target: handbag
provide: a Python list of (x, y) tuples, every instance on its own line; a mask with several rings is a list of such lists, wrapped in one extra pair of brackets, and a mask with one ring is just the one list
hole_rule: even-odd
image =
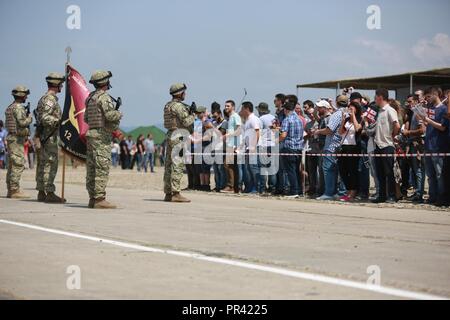
[(338, 154), (341, 153), (342, 153), (342, 146), (344, 142), (344, 141), (348, 135), (350, 130), (353, 125), (353, 123), (352, 123), (350, 128), (347, 131), (344, 137), (342, 138), (340, 143), (339, 146), (337, 146), (334, 153)]

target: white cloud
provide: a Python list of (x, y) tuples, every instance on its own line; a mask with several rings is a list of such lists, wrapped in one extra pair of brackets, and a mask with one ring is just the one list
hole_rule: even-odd
[(402, 51), (396, 46), (392, 44), (378, 40), (358, 39), (357, 38), (356, 43), (372, 51), (375, 57), (381, 60), (385, 64), (398, 65), (404, 61), (404, 57), (402, 55)]
[(437, 33), (431, 40), (427, 39), (421, 39), (412, 47), (412, 51), (415, 57), (421, 60), (425, 61), (442, 63), (443, 62), (449, 62), (450, 58), (450, 37), (446, 34), (441, 33)]

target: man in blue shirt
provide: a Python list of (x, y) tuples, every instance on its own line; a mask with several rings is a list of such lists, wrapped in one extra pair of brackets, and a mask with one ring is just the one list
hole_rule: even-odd
[(289, 197), (298, 197), (300, 190), (299, 184), (300, 178), (300, 172), (301, 154), (303, 147), (303, 132), (304, 130), (303, 125), (296, 113), (294, 112), (295, 104), (291, 102), (287, 102), (284, 107), (286, 117), (283, 121), (280, 130), (281, 153), (289, 155), (281, 156), (281, 168), (285, 173), (289, 182), (290, 189), (287, 195)]
[(227, 155), (226, 157), (225, 168), (227, 176), (227, 185), (223, 192), (230, 192), (239, 193), (240, 189), (239, 185), (240, 179), (238, 159), (235, 152), (240, 143), (241, 128), (242, 124), (240, 116), (236, 113), (235, 108), (235, 103), (232, 99), (225, 102), (225, 110), (229, 115), (227, 126), (227, 131), (223, 138), (226, 144), (226, 151)]
[(343, 108), (347, 107), (348, 103), (348, 97), (344, 95), (341, 95), (336, 98), (337, 105), (340, 109), (331, 115), (326, 128), (320, 129), (314, 132), (315, 135), (326, 135), (324, 150), (324, 153), (328, 155), (323, 157), (323, 161), (322, 165), (325, 183), (325, 193), (316, 200), (335, 200), (335, 196), (337, 191), (337, 177), (338, 175), (337, 158), (332, 155), (336, 150), (336, 148), (340, 146), (342, 137), (339, 134), (339, 129), (342, 122), (343, 112)]
[[(447, 107), (441, 102), (440, 97), (442, 93), (441, 88), (428, 88), (425, 92), (425, 98), (428, 104), (427, 116), (421, 118), (426, 126), (425, 151), (427, 153), (446, 153), (449, 149), (449, 140), (448, 136), (449, 124), (449, 120), (445, 117), (447, 114)], [(444, 199), (445, 191), (444, 175), (442, 173), (444, 161), (444, 157), (441, 156), (425, 157), (425, 167), (429, 185), (429, 198), (428, 203), (441, 206), (446, 199)]]

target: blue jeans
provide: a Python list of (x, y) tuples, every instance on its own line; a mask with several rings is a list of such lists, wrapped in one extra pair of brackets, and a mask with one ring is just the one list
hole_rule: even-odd
[(146, 173), (147, 172), (148, 164), (150, 164), (150, 165), (151, 172), (154, 172), (154, 168), (153, 153), (146, 153), (144, 157), (143, 166), (143, 167)]
[[(421, 158), (420, 160), (416, 157), (411, 157), (413, 158), (409, 158), (412, 174), (414, 178), (415, 194), (421, 197), (422, 197), (424, 192), (425, 176), (424, 158)], [(415, 154), (417, 150), (412, 148), (411, 146), (410, 153), (411, 154)]]
[(242, 190), (243, 185), (245, 184), (246, 178), (246, 173), (245, 164), (240, 163), (236, 166), (238, 166), (238, 182), (239, 190)]
[(425, 157), (425, 164), (426, 174), (428, 178), (429, 188), (429, 201), (432, 203), (437, 201), (441, 199), (444, 194), (445, 194), (444, 181), (442, 173), (443, 165), (443, 157)]
[(112, 165), (114, 168), (117, 167), (119, 160), (118, 162), (119, 156), (117, 153), (112, 153), (111, 156), (112, 161)]
[(245, 160), (245, 191), (251, 193), (257, 192), (259, 189), (260, 173), (259, 164), (258, 166), (257, 156), (250, 156), (246, 155)]
[(324, 195), (327, 196), (331, 197), (335, 195), (337, 190), (337, 180), (338, 170), (337, 161), (336, 157), (329, 155), (332, 152), (326, 151), (325, 152), (327, 154), (323, 159), (323, 169), (325, 185), (325, 190)]
[(142, 162), (142, 158), (143, 160), (142, 154), (137, 153), (136, 155), (136, 159), (137, 171), (141, 171), (141, 168), (143, 163)]
[(226, 187), (226, 174), (224, 164), (220, 164), (214, 163), (213, 166), (215, 182), (216, 187), (216, 191), (219, 191)]
[(282, 169), (285, 173), (287, 177), (289, 184), (289, 190), (288, 195), (300, 195), (301, 190), (300, 189), (300, 172), (301, 154), (301, 150), (295, 150), (283, 148), (280, 153), (292, 154), (288, 156), (282, 156), (281, 159), (282, 165)]

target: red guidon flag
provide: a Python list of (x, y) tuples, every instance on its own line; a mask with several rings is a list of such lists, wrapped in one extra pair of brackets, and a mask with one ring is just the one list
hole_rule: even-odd
[(71, 66), (67, 64), (66, 76), (66, 88), (64, 108), (62, 116), (62, 121), (59, 134), (60, 136), (60, 144), (63, 150), (81, 160), (86, 160), (86, 134), (89, 126), (84, 122), (85, 102), (89, 94), (89, 91), (85, 81), (81, 74)]
[[(66, 76), (66, 88), (64, 108), (62, 116), (62, 121), (59, 134), (60, 136), (60, 147), (66, 152), (80, 160), (86, 160), (86, 134), (89, 128), (84, 119), (85, 110), (86, 110), (85, 102), (90, 92), (84, 79), (80, 73), (70, 65), (67, 65)], [(123, 133), (119, 130), (112, 133), (113, 138), (121, 139), (123, 137)]]

